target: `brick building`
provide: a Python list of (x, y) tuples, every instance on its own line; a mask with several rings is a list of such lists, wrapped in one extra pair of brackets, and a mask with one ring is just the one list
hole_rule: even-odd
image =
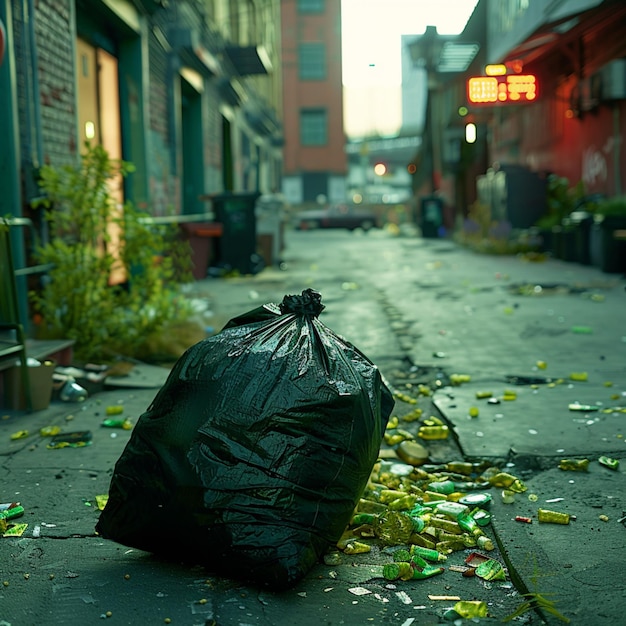
[(285, 134), (283, 192), (290, 203), (296, 205), (314, 203), (322, 196), (332, 202), (346, 202), (347, 156), (345, 150), (346, 140), (343, 124), (343, 96), (341, 58), (341, 0), (298, 0), (281, 3), (282, 29), (282, 70), (284, 85), (283, 105)]
[(276, 0), (250, 1), (146, 0), (0, 0), (0, 17), (6, 28), (6, 53), (0, 72), (0, 104), (3, 136), (8, 139), (1, 154), (0, 180), (5, 191), (0, 202), (0, 214), (22, 215), (38, 192), (34, 172), (42, 163), (57, 165), (76, 161), (85, 140), (101, 143), (111, 155), (133, 163), (137, 171), (127, 180), (123, 196), (154, 215), (197, 213), (208, 210), (199, 196), (224, 191), (269, 191), (279, 186), (282, 169), (282, 84), (280, 74), (280, 3)]
[[(626, 147), (624, 125), (626, 111), (626, 4), (619, 0), (569, 0), (547, 3), (542, 0), (480, 0), (464, 31), (454, 41), (460, 45), (476, 44), (480, 50), (465, 71), (449, 74), (437, 72), (440, 58), (436, 59), (434, 70), (438, 85), (429, 95), (438, 113), (436, 124), (431, 128), (438, 151), (431, 150), (425, 141), (415, 157), (418, 169), (414, 177), (415, 195), (428, 194), (434, 186), (438, 195), (461, 216), (476, 199), (489, 206), (493, 220), (511, 222), (514, 228), (528, 228), (546, 209), (545, 183), (549, 173), (566, 178), (572, 188), (580, 184), (586, 193), (611, 197), (623, 195), (626, 176)], [(536, 98), (502, 102), (498, 101), (469, 102), (466, 83), (470, 77), (484, 76), (486, 64), (503, 64), (509, 75), (536, 76)], [(464, 127), (469, 121), (476, 125), (476, 141), (470, 145), (464, 138)], [(428, 174), (434, 174), (435, 183), (431, 186)], [(418, 38), (413, 46), (421, 48)]]
[[(58, 166), (77, 163), (86, 141), (104, 146), (110, 157), (130, 162), (135, 169), (113, 193), (119, 204), (129, 201), (155, 218), (175, 222), (197, 216), (209, 219), (213, 208), (207, 196), (228, 192), (268, 193), (280, 188), (283, 166), (282, 93), (280, 55), (280, 4), (278, 0), (15, 0), (0, 0), (0, 19), (4, 53), (0, 69), (0, 187), (0, 215), (31, 219), (34, 227), (14, 237), (13, 254), (18, 275), (28, 264), (33, 241), (47, 239), (46, 223), (33, 201), (41, 195), (36, 174), (43, 164)], [(26, 280), (17, 280), (22, 322), (28, 325)]]

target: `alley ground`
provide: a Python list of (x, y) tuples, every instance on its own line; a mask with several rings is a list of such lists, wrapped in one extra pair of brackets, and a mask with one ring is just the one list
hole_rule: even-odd
[[(295, 589), (276, 594), (220, 577), (218, 572), (161, 559), (99, 538), (93, 531), (99, 514), (95, 496), (107, 493), (112, 469), (132, 431), (100, 428), (106, 406), (121, 403), (132, 422), (146, 409), (169, 371), (138, 365), (127, 380), (113, 381), (81, 406), (53, 402), (47, 410), (28, 415), (8, 412), (0, 423), (0, 502), (21, 501), (28, 526), (20, 537), (0, 537), (0, 624), (15, 626), (110, 623), (251, 625), (388, 624), (403, 626), (446, 623), (445, 612), (458, 599), (487, 601), (489, 616), (476, 622), (499, 623), (532, 599), (540, 610), (525, 612), (511, 623), (605, 625), (621, 623), (626, 612), (626, 579), (624, 575), (626, 484), (624, 477), (626, 399), (626, 281), (624, 277), (561, 261), (479, 255), (447, 241), (395, 235), (379, 230), (367, 233), (336, 231), (287, 232), (283, 269), (267, 268), (256, 276), (210, 279), (193, 283), (188, 294), (206, 304), (205, 324), (218, 330), (229, 318), (310, 287), (322, 293), (322, 322), (355, 345), (374, 362), (395, 392), (415, 398), (418, 406), (449, 423), (452, 432), (448, 440), (427, 442), (430, 463), (485, 459), (522, 479), (528, 488), (505, 504), (498, 489), (492, 488), (492, 525), (485, 530), (497, 543), (490, 555), (504, 564), (505, 580), (466, 578), (450, 566), (462, 566), (471, 549), (451, 554), (443, 574), (426, 580), (388, 582), (374, 573), (389, 555), (379, 549), (317, 565)], [(92, 431), (92, 446), (49, 450), (38, 429), (57, 424), (65, 431)], [(548, 508), (576, 516), (568, 525), (538, 523), (538, 508)], [(589, 459), (587, 471), (559, 470), (561, 459)], [(397, 399), (394, 414), (400, 418), (416, 406)], [(163, 531), (163, 542), (177, 540), (176, 519)], [(603, 455), (623, 462), (616, 471), (597, 461)], [(488, 392), (499, 404), (476, 398), (477, 392)], [(467, 382), (451, 385), (454, 374), (469, 375)], [(28, 429), (28, 437), (12, 440), (11, 434)], [(432, 395), (418, 394), (419, 384), (432, 388)], [(585, 411), (569, 409), (575, 403), (593, 407)], [(515, 521), (516, 515), (531, 519), (531, 523)]]

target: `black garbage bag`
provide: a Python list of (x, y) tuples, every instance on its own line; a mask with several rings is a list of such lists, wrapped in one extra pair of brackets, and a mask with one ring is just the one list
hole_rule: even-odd
[(286, 296), (280, 306), (267, 304), (230, 321), (221, 332), (191, 347), (176, 363), (165, 384), (134, 428), (129, 441), (115, 466), (107, 502), (95, 529), (101, 536), (135, 548), (207, 566), (217, 573), (278, 589), (294, 586), (341, 536), (369, 478), (394, 401), (377, 368), (359, 350), (326, 327), (317, 317), (323, 308), (319, 293), (308, 289), (299, 296)]

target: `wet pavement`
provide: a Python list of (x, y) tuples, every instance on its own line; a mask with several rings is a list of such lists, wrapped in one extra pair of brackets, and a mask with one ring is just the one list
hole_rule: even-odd
[[(111, 379), (105, 389), (78, 406), (54, 401), (47, 410), (28, 415), (7, 411), (0, 422), (0, 502), (21, 501), (26, 514), (17, 521), (29, 524), (21, 536), (0, 538), (0, 625), (113, 623), (258, 625), (317, 624), (450, 624), (444, 614), (458, 599), (486, 601), (489, 615), (475, 622), (500, 622), (532, 601), (539, 610), (525, 611), (511, 623), (619, 624), (626, 610), (623, 556), (626, 545), (624, 464), (626, 405), (626, 282), (622, 276), (559, 261), (532, 262), (524, 257), (481, 256), (447, 241), (398, 236), (385, 232), (289, 232), (283, 269), (268, 268), (256, 276), (199, 280), (187, 293), (206, 305), (204, 323), (217, 329), (234, 316), (310, 287), (320, 291), (326, 308), (319, 319), (374, 360), (397, 395), (394, 415), (401, 419), (417, 407), (449, 424), (451, 434), (445, 441), (423, 441), (431, 463), (483, 459), (522, 479), (528, 488), (506, 504), (499, 488), (490, 488), (492, 523), (484, 529), (497, 545), (488, 555), (505, 566), (505, 581), (463, 576), (460, 570), (473, 548), (450, 553), (443, 574), (425, 580), (389, 581), (380, 576), (380, 564), (391, 561), (391, 551), (372, 540), (369, 554), (340, 554), (328, 563), (320, 563), (294, 589), (276, 594), (224, 578), (201, 567), (169, 561), (101, 539), (93, 531), (99, 514), (95, 497), (106, 493), (113, 468), (131, 432), (100, 427), (107, 405), (124, 404), (124, 415), (134, 420), (147, 408), (168, 370), (137, 364), (126, 379)], [(50, 450), (38, 429), (56, 424), (64, 431), (90, 431), (91, 446)], [(538, 523), (538, 508), (548, 508), (576, 516), (568, 525)], [(562, 458), (589, 459), (588, 471), (564, 471), (557, 467)], [(616, 472), (597, 462), (602, 454), (622, 461)], [(176, 541), (176, 519), (164, 530), (163, 541)], [(394, 445), (382, 444), (382, 456), (394, 458)], [(418, 423), (402, 422), (402, 428), (416, 435)], [(26, 428), (30, 436), (12, 441), (11, 434)], [(470, 376), (467, 382), (450, 384), (457, 374)], [(593, 409), (570, 410), (576, 403)], [(516, 515), (531, 519), (531, 523), (516, 521)]]

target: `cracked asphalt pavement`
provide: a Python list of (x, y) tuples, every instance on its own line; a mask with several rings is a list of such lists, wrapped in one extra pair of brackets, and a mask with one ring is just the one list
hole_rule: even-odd
[[(315, 566), (303, 581), (287, 592), (268, 592), (187, 563), (192, 554), (170, 561), (99, 538), (94, 529), (99, 515), (96, 496), (106, 494), (114, 465), (131, 432), (100, 427), (107, 406), (120, 403), (131, 422), (146, 410), (169, 370), (137, 363), (131, 380), (112, 381), (81, 405), (53, 401), (46, 410), (30, 414), (5, 410), (0, 421), (0, 502), (21, 502), (26, 513), (14, 521), (29, 524), (20, 536), (0, 538), (0, 626), (117, 623), (247, 626), (392, 624), (402, 626), (448, 623), (455, 599), (486, 601), (489, 614), (470, 623), (560, 624), (611, 625), (622, 623), (626, 608), (624, 565), (626, 493), (624, 474), (626, 383), (626, 280), (620, 275), (602, 273), (596, 268), (549, 259), (539, 262), (523, 257), (479, 255), (446, 240), (431, 240), (377, 230), (366, 233), (341, 231), (287, 231), (283, 268), (267, 268), (255, 276), (205, 279), (185, 289), (202, 304), (207, 325), (219, 329), (229, 318), (310, 287), (319, 291), (326, 307), (319, 319), (371, 358), (397, 395), (394, 413), (400, 419), (416, 407), (448, 424), (451, 436), (442, 441), (422, 441), (432, 465), (454, 460), (487, 461), (522, 479), (528, 490), (510, 495), (492, 486), (491, 525), (484, 528), (497, 546), (488, 555), (504, 565), (504, 581), (462, 576), (461, 570), (473, 548), (450, 553), (443, 574), (424, 580), (390, 581), (380, 577), (380, 565), (390, 560), (389, 550), (373, 541), (371, 553), (339, 556)], [(38, 429), (55, 424), (67, 431), (91, 431), (91, 446), (50, 450)], [(575, 518), (567, 525), (538, 522), (539, 508), (564, 512)], [(586, 472), (559, 469), (562, 459), (589, 460)], [(176, 541), (177, 523), (163, 529), (163, 542)], [(396, 446), (382, 442), (381, 456), (394, 460)], [(597, 460), (605, 456), (622, 462), (613, 470)], [(18, 430), (29, 430), (27, 438), (10, 439)], [(458, 374), (467, 376), (460, 385), (450, 382)], [(417, 424), (402, 426), (415, 435)]]

